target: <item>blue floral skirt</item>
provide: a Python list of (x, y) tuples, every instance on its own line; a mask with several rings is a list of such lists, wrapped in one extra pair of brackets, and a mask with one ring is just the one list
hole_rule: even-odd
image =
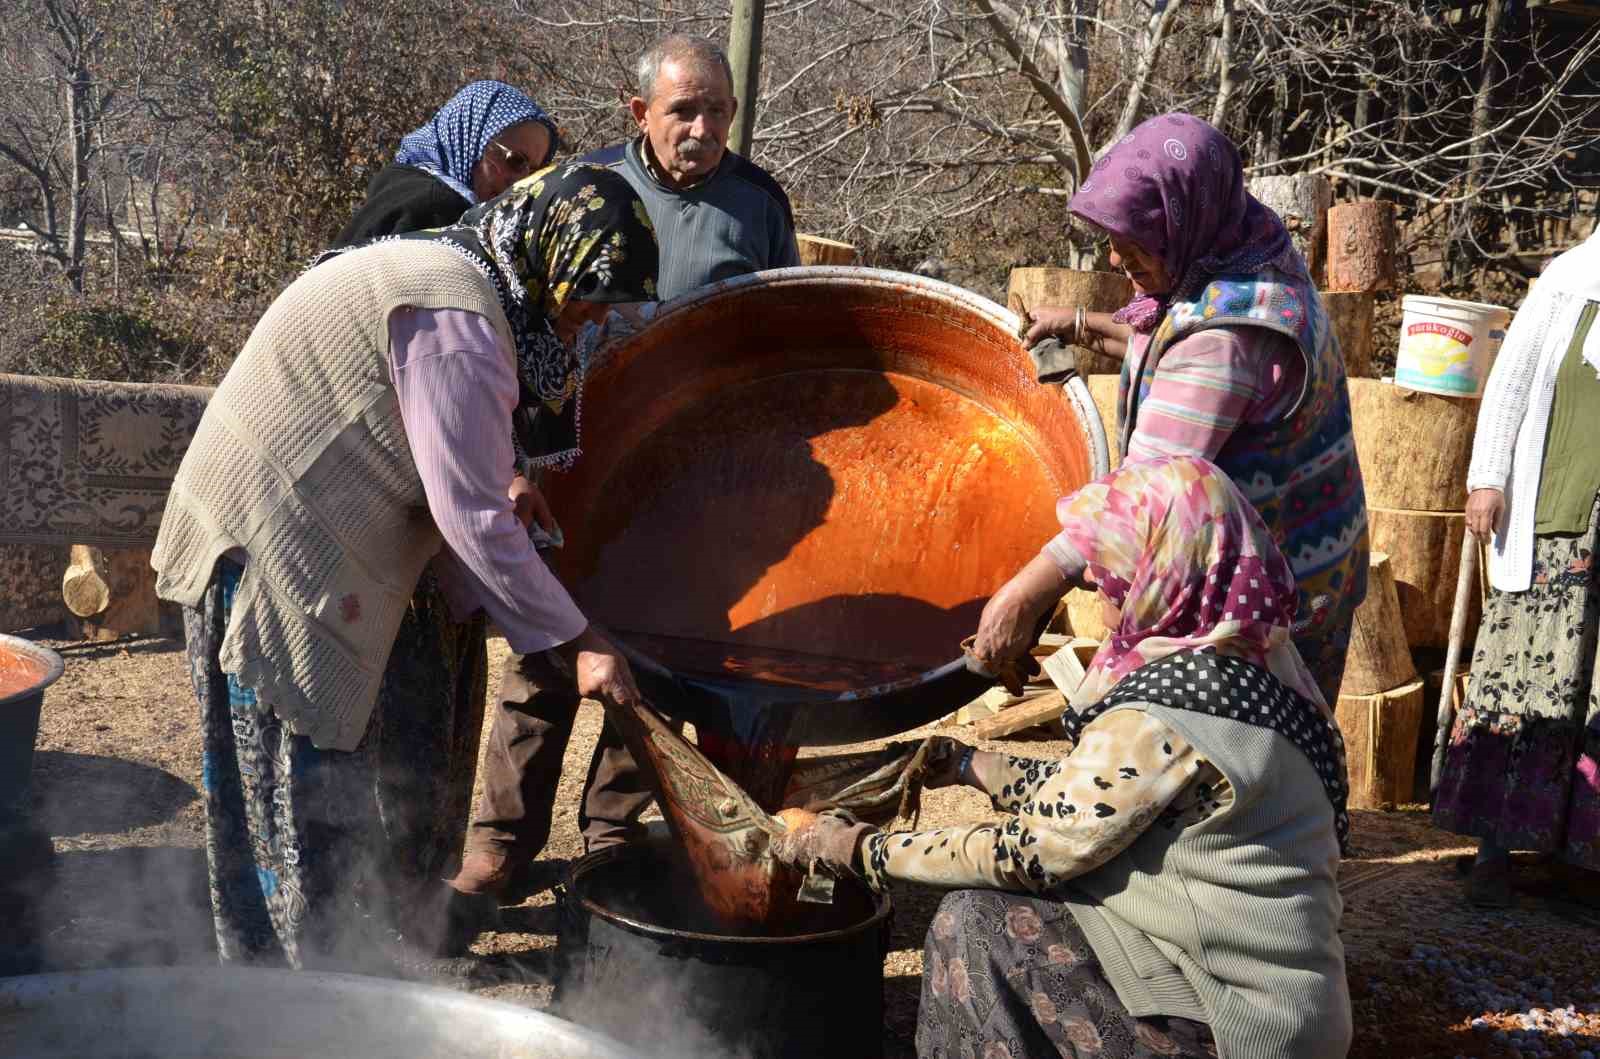
[(441, 882), (455, 867), (468, 821), (485, 700), (487, 663), (483, 619), (454, 623), (430, 577), (425, 575), (400, 630), (368, 728), (355, 751), (320, 750), (281, 723), (272, 707), (220, 669), (218, 658), (242, 567), (226, 558), (219, 562), (199, 607), (184, 610), (188, 660), (200, 708), (204, 746), (202, 790), (206, 820), (209, 879), (218, 948), (222, 961), (383, 972), (400, 942), (431, 950), (443, 932), (449, 893)]

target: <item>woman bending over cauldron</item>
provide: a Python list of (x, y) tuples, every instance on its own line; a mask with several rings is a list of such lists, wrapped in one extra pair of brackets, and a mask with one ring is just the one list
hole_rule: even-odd
[(1058, 502), (1062, 533), (985, 607), (973, 652), (990, 667), (1023, 657), (1036, 621), (1073, 583), (1097, 585), (1112, 629), (1065, 715), (1077, 745), (1058, 762), (1005, 756), (942, 740), (930, 786), (961, 782), (989, 794), (1007, 822), (890, 834), (824, 814), (786, 834), (773, 847), (780, 860), (858, 872), (879, 888), (888, 877), (950, 889), (928, 931), (916, 1042), (918, 1056), (1225, 1056), (1231, 1059), (1313, 1059), (1345, 1056), (1352, 1035), (1335, 874), (1347, 828), (1344, 747), (1317, 686), (1289, 638), (1297, 597), (1293, 575), (1258, 514), (1219, 468), (1195, 457), (1133, 461)]
[(1468, 476), (1467, 523), (1474, 533), (1493, 540), (1488, 569), (1493, 589), (1484, 607), (1467, 701), (1455, 721), (1433, 809), (1437, 826), (1481, 839), (1468, 890), (1471, 901), (1489, 906), (1509, 904), (1511, 897), (1509, 849), (1551, 852), (1572, 869), (1568, 884), (1593, 888), (1600, 870), (1600, 660), (1595, 649), (1600, 620), (1600, 434), (1600, 235), (1594, 235), (1551, 263), (1514, 319), (1494, 365), (1483, 399)]
[(191, 671), (202, 714), (208, 866), (219, 950), (223, 960), (377, 969), (447, 948), (444, 873), (461, 844), (481, 721), (445, 711), (431, 675), (440, 668), (425, 642), (387, 666), (419, 576), (432, 567), (458, 619), (481, 608), (520, 653), (555, 649), (585, 694), (631, 702), (637, 695), (628, 665), (588, 623), (537, 555), (507, 496), (517, 448), (536, 466), (576, 459), (584, 363), (571, 336), (613, 303), (653, 299), (658, 249), (642, 205), (626, 181), (601, 167), (573, 165), (543, 170), (463, 217), (460, 226), (406, 236), (337, 254), (304, 273), (267, 310), (211, 401), (172, 488), (153, 557), (160, 596), (184, 604)]
[(1225, 135), (1197, 117), (1176, 112), (1147, 120), (1102, 157), (1069, 203), (1072, 214), (1108, 233), (1114, 266), (1123, 269), (1135, 285), (1135, 299), (1115, 314), (1087, 313), (1073, 306), (1040, 309), (1026, 340), (1031, 344), (1052, 336), (1124, 356), (1118, 418), (1121, 449), (1129, 459), (1182, 454), (1202, 456), (1224, 469), (1258, 510), (1294, 570), (1299, 593), (1293, 638), (1329, 702), (1338, 695), (1354, 611), (1365, 596), (1368, 558), (1364, 493), (1353, 442), (1349, 398), (1342, 360), (1315, 285), (1278, 216), (1246, 192), (1240, 155)]

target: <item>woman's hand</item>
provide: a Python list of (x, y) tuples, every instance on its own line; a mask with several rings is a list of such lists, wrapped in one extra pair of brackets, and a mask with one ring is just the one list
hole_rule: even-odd
[(1493, 488), (1481, 488), (1472, 491), (1467, 500), (1465, 511), (1465, 518), (1468, 529), (1481, 540), (1488, 540), (1499, 526), (1505, 510), (1504, 494), (1502, 490)]
[(789, 829), (770, 843), (769, 851), (776, 861), (807, 871), (819, 866), (834, 875), (859, 874), (860, 859), (859, 852), (863, 838), (875, 829), (838, 810), (831, 810), (818, 814), (799, 809), (786, 809), (777, 815)]
[(1076, 307), (1051, 307), (1047, 306), (1032, 310), (1033, 322), (1023, 337), (1023, 345), (1030, 347), (1049, 337), (1059, 337), (1065, 340), (1073, 329), (1077, 310)]
[(1060, 600), (1070, 586), (1067, 579), (1049, 557), (1042, 554), (1032, 560), (988, 601), (983, 610), (971, 652), (978, 662), (991, 669), (1019, 658), (1034, 645), (1036, 625), (1046, 610)]
[(641, 698), (630, 667), (617, 648), (590, 625), (578, 637), (557, 649), (573, 667), (578, 691), (583, 697), (623, 705), (636, 705)]
[(512, 502), (515, 515), (525, 528), (531, 528), (535, 522), (547, 533), (554, 534), (556, 526), (554, 517), (541, 493), (535, 485), (520, 473), (513, 477), (507, 496)]
[(961, 773), (962, 760), (970, 747), (964, 743), (944, 736), (934, 736), (929, 738), (929, 749), (924, 761), (922, 785), (925, 789), (938, 789), (964, 783), (966, 778)]

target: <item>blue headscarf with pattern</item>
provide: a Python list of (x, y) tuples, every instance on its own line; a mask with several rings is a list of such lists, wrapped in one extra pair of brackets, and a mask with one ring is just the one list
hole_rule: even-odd
[(394, 162), (427, 170), (473, 205), (479, 201), (472, 189), (472, 171), (493, 138), (514, 125), (532, 121), (545, 126), (551, 133), (550, 151), (544, 159), (531, 159), (534, 171), (544, 168), (556, 151), (558, 134), (554, 121), (527, 94), (504, 82), (481, 79), (462, 88), (426, 123), (403, 138)]

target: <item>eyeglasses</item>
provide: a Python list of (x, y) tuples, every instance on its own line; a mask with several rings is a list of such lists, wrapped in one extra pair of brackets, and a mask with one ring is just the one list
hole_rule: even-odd
[(532, 161), (525, 155), (495, 140), (490, 139), (489, 146), (496, 148), (502, 153), (502, 164), (515, 176), (519, 178), (530, 174), (533, 169)]

